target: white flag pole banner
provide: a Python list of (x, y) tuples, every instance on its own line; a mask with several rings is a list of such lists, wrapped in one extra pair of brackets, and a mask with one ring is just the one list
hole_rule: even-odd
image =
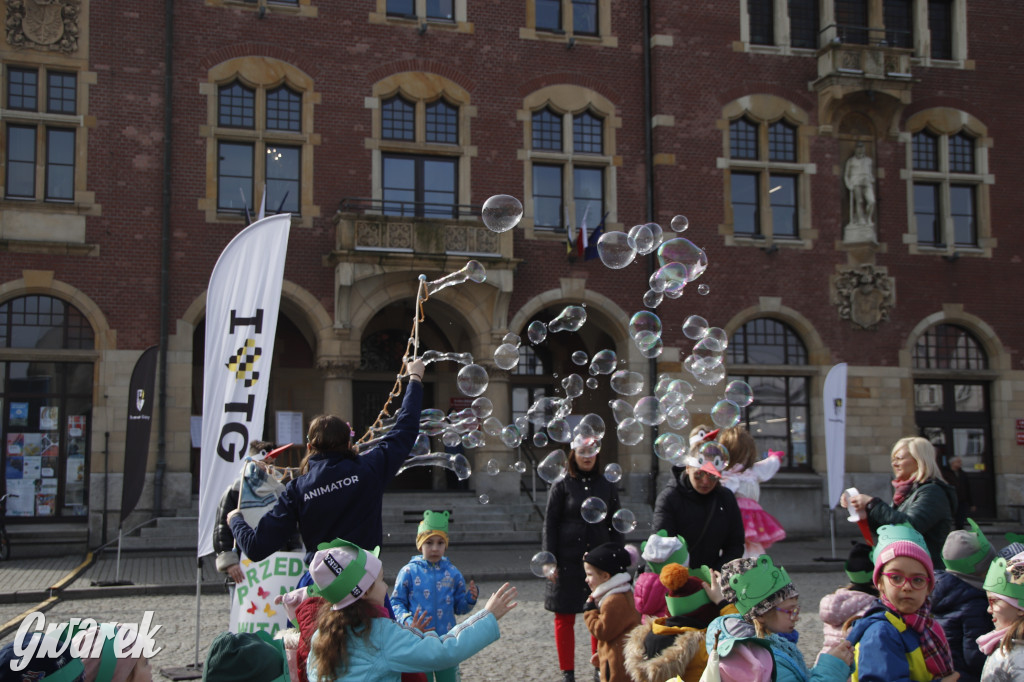
[(274, 554), (260, 562), (253, 562), (242, 553), (239, 564), (247, 578), (242, 583), (235, 585), (231, 603), (229, 626), (231, 632), (254, 632), (262, 629), (273, 636), (287, 627), (288, 616), (284, 605), (275, 603), (276, 598), (294, 589), (305, 570), (304, 552), (281, 552)]
[(238, 477), (249, 442), (262, 437), (288, 238), (291, 221), (291, 214), (279, 214), (257, 221), (243, 230), (227, 245), (213, 269), (207, 294), (198, 540), (198, 557), (213, 553), (212, 538), (220, 496)]
[(847, 363), (840, 363), (831, 368), (825, 379), (823, 393), (825, 424), (825, 436), (829, 509), (833, 509), (838, 504), (844, 488), (845, 458)]

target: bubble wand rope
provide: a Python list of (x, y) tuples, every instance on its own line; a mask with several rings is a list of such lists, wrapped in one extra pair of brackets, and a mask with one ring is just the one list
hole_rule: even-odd
[(369, 440), (375, 429), (381, 426), (384, 417), (390, 415), (389, 408), (392, 400), (401, 394), (401, 379), (407, 375), (407, 359), (418, 356), (419, 342), (419, 323), (425, 320), (423, 304), (429, 297), (425, 275), (420, 275), (413, 321), (412, 332), (406, 346), (403, 356), (402, 365), (386, 401), (375, 421), (356, 443), (357, 446)]

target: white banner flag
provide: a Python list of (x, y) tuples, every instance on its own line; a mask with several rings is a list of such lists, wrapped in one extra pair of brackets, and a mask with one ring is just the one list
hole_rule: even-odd
[(835, 508), (844, 489), (845, 458), (847, 363), (840, 363), (831, 368), (825, 379), (823, 393), (825, 425), (826, 464), (827, 470), (828, 498), (829, 509)]
[(226, 247), (214, 267), (207, 294), (198, 540), (198, 557), (213, 553), (212, 537), (219, 500), (226, 489), (237, 479), (250, 441), (262, 439), (270, 373), (291, 218), (290, 214), (279, 214), (257, 221), (240, 232)]

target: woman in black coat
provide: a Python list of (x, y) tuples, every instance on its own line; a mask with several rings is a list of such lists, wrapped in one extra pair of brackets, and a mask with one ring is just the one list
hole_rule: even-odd
[[(598, 465), (597, 444), (590, 442), (573, 449), (568, 456), (568, 471), (566, 477), (553, 485), (549, 491), (543, 535), (543, 549), (556, 557), (556, 569), (549, 578), (545, 600), (545, 609), (555, 612), (555, 639), (563, 680), (574, 680), (575, 641), (574, 628), (576, 614), (581, 613), (590, 591), (585, 581), (583, 554), (606, 542), (624, 542), (624, 536), (612, 527), (612, 517), (620, 508), (616, 486), (604, 478)], [(589, 523), (582, 517), (581, 506), (588, 497), (599, 497), (607, 505), (607, 514), (600, 523)], [(596, 650), (596, 643), (592, 641), (592, 652)]]

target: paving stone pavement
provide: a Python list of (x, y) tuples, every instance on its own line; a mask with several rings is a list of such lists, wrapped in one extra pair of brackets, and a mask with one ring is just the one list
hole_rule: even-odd
[[(500, 621), (501, 639), (461, 665), (464, 681), (540, 681), (560, 679), (553, 637), (553, 616), (543, 608), (544, 583), (539, 578), (515, 581), (519, 594), (519, 606)], [(154, 670), (188, 665), (196, 659), (195, 595), (126, 595), (89, 599), (62, 599), (45, 613), (48, 621), (65, 621), (73, 617), (91, 617), (99, 621), (140, 621), (146, 609), (154, 611), (153, 624), (163, 626), (155, 636), (157, 645), (164, 648), (152, 660)], [(822, 636), (817, 607), (820, 597), (845, 584), (845, 576), (837, 567), (836, 571), (795, 575), (794, 581), (801, 593), (800, 647), (810, 665), (820, 647)], [(199, 660), (204, 660), (206, 650), (213, 638), (227, 627), (228, 599), (226, 594), (203, 594), (200, 601)], [(581, 616), (576, 623), (577, 642), (576, 666), (578, 671), (589, 673), (589, 638)], [(24, 604), (0, 604), (0, 618), (7, 620), (32, 606)], [(482, 603), (500, 584), (495, 581), (479, 582)], [(0, 646), (13, 640), (14, 632), (0, 640)], [(580, 682), (589, 682), (589, 675), (580, 674)]]

